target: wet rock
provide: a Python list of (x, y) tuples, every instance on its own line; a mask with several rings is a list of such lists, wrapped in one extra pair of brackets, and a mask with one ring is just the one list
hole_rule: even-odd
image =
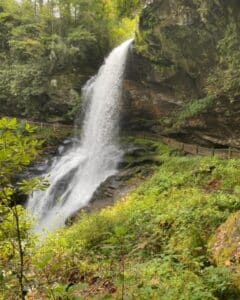
[[(128, 131), (161, 134), (180, 139), (186, 142), (193, 142), (209, 146), (223, 146), (240, 147), (240, 104), (239, 100), (240, 96), (238, 81), (240, 70), (237, 59), (234, 64), (230, 65), (228, 60), (237, 57), (240, 45), (239, 23), (240, 19), (240, 5), (238, 0), (225, 1), (163, 0), (152, 0), (145, 8), (140, 18), (139, 31), (134, 45), (129, 56), (124, 87), (124, 99), (122, 105), (121, 124), (122, 128)], [(197, 102), (212, 96), (214, 99), (211, 105), (200, 108)], [(233, 44), (227, 44), (230, 37)]]
[(75, 222), (79, 218), (81, 218), (81, 212), (85, 211), (89, 213), (98, 211), (103, 208), (107, 206), (113, 205), (116, 201), (127, 194), (134, 189), (144, 180), (148, 177), (152, 175), (155, 166), (161, 164), (161, 163), (157, 157), (154, 157), (155, 152), (157, 149), (156, 145), (152, 142), (144, 142), (141, 146), (141, 143), (133, 141), (134, 142), (127, 142), (123, 143), (122, 148), (125, 149), (125, 154), (123, 160), (120, 164), (121, 167), (116, 175), (110, 177), (103, 182), (97, 189), (93, 195), (89, 204), (77, 213), (67, 220), (66, 224), (70, 225)]

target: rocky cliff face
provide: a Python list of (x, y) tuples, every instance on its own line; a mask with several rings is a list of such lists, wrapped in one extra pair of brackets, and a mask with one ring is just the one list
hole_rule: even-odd
[(134, 45), (129, 57), (128, 69), (124, 86), (124, 99), (122, 119), (123, 128), (163, 134), (181, 138), (186, 141), (197, 142), (201, 144), (240, 147), (240, 129), (238, 125), (240, 120), (240, 35), (240, 3), (236, 0), (227, 1), (221, 0), (216, 1), (200, 0), (153, 0), (145, 7), (140, 18), (139, 31)]

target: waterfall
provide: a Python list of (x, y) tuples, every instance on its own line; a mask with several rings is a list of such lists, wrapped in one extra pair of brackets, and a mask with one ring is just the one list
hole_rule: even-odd
[(82, 93), (87, 105), (80, 142), (76, 144), (60, 158), (54, 162), (49, 171), (46, 175), (49, 179), (50, 185), (47, 190), (35, 192), (29, 199), (27, 205), (28, 210), (36, 217), (37, 223), (35, 230), (39, 233), (45, 229), (52, 231), (64, 225), (67, 218), (83, 207), (87, 205), (96, 189), (110, 176), (116, 174), (117, 170), (117, 166), (122, 156), (122, 152), (117, 142), (119, 113), (122, 84), (128, 50), (131, 44), (132, 40), (128, 40), (112, 51), (99, 71), (97, 75), (88, 81), (84, 87)]

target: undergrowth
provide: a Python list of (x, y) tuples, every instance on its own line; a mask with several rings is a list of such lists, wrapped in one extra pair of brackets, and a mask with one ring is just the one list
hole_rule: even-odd
[(180, 111), (176, 117), (177, 118), (176, 122), (178, 126), (184, 124), (186, 120), (199, 115), (200, 114), (205, 113), (214, 105), (215, 97), (211, 96), (209, 96), (202, 99), (196, 99), (191, 101), (185, 105), (182, 111)]
[(208, 247), (209, 240), (216, 230), (228, 217), (231, 213), (240, 209), (239, 194), (240, 183), (239, 179), (240, 171), (240, 160), (222, 160), (215, 158), (182, 156), (172, 151), (166, 146), (157, 144), (162, 165), (157, 167), (154, 175), (135, 191), (117, 203), (113, 207), (107, 208), (96, 214), (83, 214), (80, 222), (68, 228), (60, 230), (49, 237), (33, 256), (32, 260), (35, 276), (32, 293), (44, 299), (151, 299), (171, 300), (240, 299), (240, 292), (234, 284), (235, 276), (228, 267), (218, 267), (214, 265)]

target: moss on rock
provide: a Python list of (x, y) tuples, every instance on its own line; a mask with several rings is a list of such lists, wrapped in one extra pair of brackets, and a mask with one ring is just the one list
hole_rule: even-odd
[[(217, 265), (221, 266), (225, 266), (229, 267), (237, 273), (240, 273), (240, 211), (230, 215), (226, 222), (219, 227), (214, 235), (211, 239), (209, 243), (209, 248), (214, 260)], [(240, 276), (239, 278), (239, 284), (240, 282)]]
[[(240, 147), (240, 131), (238, 126), (240, 119), (240, 106), (239, 102), (240, 92), (240, 56), (239, 52), (240, 44), (240, 5), (238, 0), (227, 1), (221, 0), (215, 1), (201, 0), (152, 0), (145, 8), (140, 17), (139, 29), (128, 66), (129, 67), (127, 82), (125, 86), (127, 100), (125, 102), (130, 113), (124, 119), (129, 120), (126, 124), (134, 129), (143, 126), (139, 119), (151, 120), (151, 129), (142, 128), (146, 131), (159, 132), (176, 136), (183, 136), (188, 142), (192, 142), (192, 138), (203, 145), (213, 146), (217, 144), (223, 146)], [(163, 118), (171, 120), (167, 123), (161, 122), (157, 128), (153, 122)], [(203, 99), (214, 99), (214, 101), (203, 101)]]

